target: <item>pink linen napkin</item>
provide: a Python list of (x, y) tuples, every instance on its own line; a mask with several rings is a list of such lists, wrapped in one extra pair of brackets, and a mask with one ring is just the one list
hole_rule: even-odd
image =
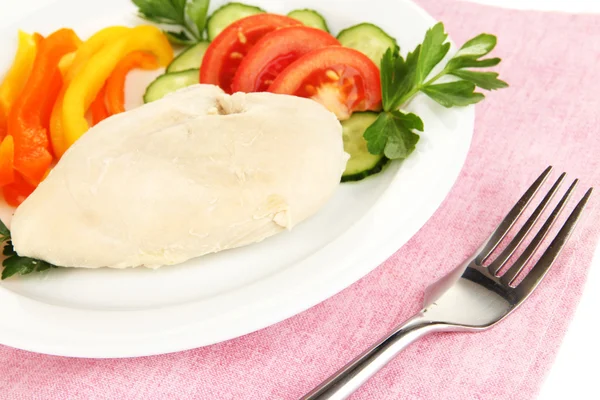
[[(310, 310), (271, 327), (237, 339), (204, 348), (168, 355), (119, 360), (72, 359), (35, 354), (0, 346), (0, 399), (297, 399), (395, 325), (419, 309), (424, 288), (474, 251), (523, 191), (548, 163), (581, 179), (583, 187), (595, 186), (600, 190), (600, 95), (600, 81), (595, 74), (600, 61), (600, 16), (514, 11), (445, 0), (420, 0), (422, 6), (444, 23), (457, 44), (480, 32), (496, 33), (500, 41), (495, 55), (502, 56), (501, 75), (512, 87), (492, 94), (477, 109), (476, 129), (470, 155), (457, 183), (440, 209), (418, 234), (382, 266), (346, 290)], [(597, 194), (592, 203), (587, 217), (541, 287), (520, 311), (491, 331), (478, 334), (451, 334), (432, 336), (417, 342), (356, 393), (354, 399), (533, 399), (553, 361), (583, 289), (588, 269), (599, 235)]]

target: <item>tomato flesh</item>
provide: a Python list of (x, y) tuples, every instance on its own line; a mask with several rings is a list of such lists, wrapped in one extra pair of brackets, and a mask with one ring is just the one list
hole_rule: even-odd
[(234, 78), (232, 86), (233, 91), (252, 92), (266, 91), (279, 74), (292, 63), (304, 55), (313, 50), (329, 46), (341, 46), (335, 37), (324, 31), (304, 26), (293, 26), (275, 30), (263, 36), (248, 53), (240, 65)]
[(233, 23), (217, 36), (209, 46), (203, 59), (200, 71), (200, 83), (213, 84), (218, 86), (228, 93), (232, 93), (232, 81), (239, 66), (252, 47), (265, 35), (279, 28), (301, 24), (300, 22), (288, 17), (272, 14), (257, 14), (242, 19)]
[(282, 72), (275, 80), (269, 89), (271, 92), (298, 96), (312, 99), (320, 103), (332, 112), (341, 120), (349, 118), (352, 112), (372, 110), (376, 111), (380, 109), (381, 103), (381, 86), (378, 68), (369, 58), (356, 50), (340, 47), (327, 47), (310, 52), (293, 63)]
[[(274, 30), (274, 28), (268, 27), (262, 27), (259, 29), (244, 32), (245, 39), (245, 43), (238, 41), (229, 49), (229, 56), (224, 62), (219, 75), (219, 86), (226, 90), (231, 87), (234, 77), (238, 69), (244, 58), (248, 53), (251, 48), (257, 42), (266, 34)], [(233, 90), (229, 90), (230, 93)]]
[(348, 119), (352, 111), (365, 111), (365, 88), (364, 81), (359, 72), (354, 68), (342, 65), (336, 65), (325, 69), (320, 69), (315, 71), (306, 78), (303, 83), (293, 95), (301, 97), (311, 98), (319, 102), (324, 105), (333, 112), (341, 119)]
[(284, 69), (301, 56), (301, 53), (297, 52), (290, 52), (290, 53), (281, 55), (275, 58), (263, 67), (265, 68), (258, 73), (255, 84), (248, 90), (239, 90), (237, 91), (258, 92), (266, 91), (276, 78)]

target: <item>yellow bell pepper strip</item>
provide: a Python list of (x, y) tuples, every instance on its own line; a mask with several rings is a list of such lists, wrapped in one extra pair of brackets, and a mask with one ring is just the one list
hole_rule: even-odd
[[(64, 81), (63, 87), (55, 103), (52, 113), (50, 123), (50, 133), (53, 151), (57, 158), (61, 158), (67, 148), (64, 141), (64, 137), (62, 125), (62, 106), (65, 92), (69, 84), (72, 80), (89, 62), (93, 55), (97, 53), (105, 45), (122, 39), (132, 29), (124, 26), (112, 26), (103, 29), (97, 32), (84, 42), (77, 50), (74, 57), (65, 73), (63, 73)], [(64, 67), (68, 60), (66, 55), (61, 61)]]
[(149, 53), (137, 51), (128, 55), (120, 61), (106, 82), (106, 104), (110, 115), (121, 113), (125, 111), (125, 85), (127, 76), (131, 70), (138, 68), (149, 70), (157, 69), (159, 65), (155, 56)]
[(60, 71), (63, 77), (63, 81), (65, 77), (66, 78), (68, 72), (71, 67), (74, 60), (77, 52), (75, 51), (70, 53), (69, 53), (62, 57), (58, 65)]
[(10, 107), (19, 95), (27, 82), (32, 70), (36, 58), (37, 50), (36, 40), (33, 36), (19, 30), (19, 41), (17, 53), (14, 61), (11, 67), (0, 86), (0, 106), (7, 115)]
[(18, 50), (12, 65), (0, 86), (0, 142), (6, 134), (6, 120), (12, 105), (23, 89), (31, 73), (35, 61), (37, 50), (36, 36), (19, 31), (18, 38)]
[(165, 35), (157, 27), (142, 25), (134, 28), (121, 40), (105, 46), (91, 58), (89, 62), (74, 78), (67, 88), (64, 99), (62, 113), (62, 118), (64, 137), (65, 142), (68, 147), (81, 137), (89, 128), (85, 115), (89, 107), (119, 62), (128, 54), (135, 51), (144, 51), (154, 54), (160, 66), (166, 66), (173, 60), (173, 51)]
[(30, 183), (35, 186), (44, 178), (53, 160), (48, 135), (48, 127), (51, 110), (62, 85), (62, 76), (58, 68), (58, 64), (64, 55), (73, 51), (82, 43), (72, 29), (60, 29), (43, 40), (40, 44), (33, 68), (35, 72), (31, 75), (21, 93), (13, 105), (8, 118), (8, 134), (14, 138), (14, 168)]
[(0, 143), (0, 187), (6, 186), (14, 181), (14, 142), (12, 136), (6, 136)]

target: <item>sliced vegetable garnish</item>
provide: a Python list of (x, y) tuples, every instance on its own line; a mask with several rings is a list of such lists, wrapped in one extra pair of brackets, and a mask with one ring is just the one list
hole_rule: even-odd
[(199, 76), (199, 72), (196, 68), (191, 70), (168, 73), (160, 76), (147, 87), (144, 97), (144, 102), (147, 103), (157, 100), (169, 94), (178, 90), (198, 83)]
[(69, 29), (60, 29), (41, 41), (33, 69), (34, 71), (12, 108), (8, 118), (8, 126), (9, 134), (13, 136), (15, 151), (14, 166), (29, 182), (35, 185), (41, 181), (49, 169), (53, 158), (48, 137), (49, 118), (55, 101), (62, 85), (62, 76), (58, 67), (59, 62), (64, 55), (76, 50), (81, 42), (75, 33)]
[(376, 25), (369, 23), (362, 23), (346, 29), (339, 33), (337, 38), (343, 46), (355, 49), (366, 55), (379, 66), (384, 53), (390, 48), (397, 52), (399, 48), (396, 40)]
[(34, 191), (36, 187), (27, 181), (20, 173), (16, 172), (14, 178), (13, 182), (3, 187), (2, 188), (3, 195), (5, 200), (9, 205), (13, 207), (17, 207)]
[(207, 26), (208, 37), (209, 41), (213, 40), (229, 26), (233, 23), (248, 16), (264, 13), (266, 11), (258, 7), (252, 6), (236, 2), (232, 2), (224, 5), (215, 11), (214, 12), (208, 21)]
[(106, 105), (110, 116), (114, 115), (125, 111), (125, 85), (127, 76), (131, 70), (138, 68), (149, 70), (157, 69), (159, 65), (155, 56), (149, 53), (141, 51), (136, 51), (128, 55), (120, 61), (106, 82)]
[(256, 14), (242, 19), (232, 24), (216, 37), (207, 50), (203, 60), (200, 72), (200, 83), (219, 85), (226, 93), (232, 93), (232, 82), (239, 66), (252, 47), (265, 35), (279, 28), (289, 26), (302, 25), (297, 20), (284, 16), (272, 14)]
[(333, 112), (341, 121), (349, 118), (352, 113), (356, 111), (378, 110), (381, 105), (381, 86), (378, 67), (365, 55), (355, 50), (336, 46), (332, 46), (311, 51), (293, 63), (280, 74), (269, 88), (270, 92), (310, 98), (320, 103)]
[(231, 91), (254, 92), (266, 91), (280, 73), (292, 63), (310, 51), (324, 47), (339, 45), (338, 41), (328, 33), (318, 29), (302, 26), (296, 26), (278, 29), (267, 34), (252, 47), (240, 65), (234, 78)]
[(10, 184), (14, 181), (15, 177), (14, 166), (14, 141), (12, 136), (8, 136), (0, 141), (0, 187)]
[[(63, 115), (62, 115), (64, 96), (69, 85), (73, 79), (89, 62), (93, 55), (106, 45), (123, 39), (129, 32), (131, 28), (120, 26), (112, 26), (101, 30), (94, 34), (79, 47), (64, 76), (63, 85), (54, 105), (50, 121), (50, 137), (55, 156), (60, 159), (68, 147), (66, 143), (63, 128)], [(64, 62), (64, 58), (60, 62)]]
[(199, 69), (202, 63), (205, 53), (211, 43), (204, 41), (196, 44), (187, 49), (176, 57), (168, 66), (166, 72), (169, 73), (183, 71), (191, 69)]
[(166, 38), (158, 28), (151, 26), (139, 26), (134, 28), (121, 40), (108, 44), (90, 58), (89, 62), (83, 67), (68, 86), (66, 90), (62, 107), (62, 120), (65, 144), (67, 148), (83, 135), (89, 128), (85, 115), (87, 110), (118, 63), (128, 54), (135, 51), (143, 51), (153, 53), (156, 57), (160, 66), (167, 66), (173, 60), (173, 51)]
[(3, 109), (0, 106), (0, 140), (2, 140), (7, 134), (7, 117)]
[(140, 18), (163, 25), (171, 25), (164, 33), (172, 43), (179, 45), (189, 45), (202, 40), (204, 35), (204, 31), (209, 4), (209, 0), (131, 0), (137, 6)]
[(330, 32), (324, 17), (316, 11), (311, 9), (301, 9), (299, 10), (295, 10), (287, 14), (290, 17), (296, 19), (303, 23), (303, 25), (323, 30), (323, 31)]
[(348, 120), (342, 122), (344, 150), (350, 155), (347, 165), (342, 177), (342, 182), (361, 180), (369, 176), (380, 172), (389, 160), (383, 155), (377, 155), (371, 154), (368, 150), (366, 141), (363, 136), (367, 128), (376, 121), (379, 113), (369, 112), (354, 113)]
[(13, 104), (25, 86), (33, 68), (37, 52), (37, 39), (32, 35), (19, 31), (18, 46), (18, 50), (12, 65), (0, 85), (0, 139), (1, 141), (6, 133), (6, 119)]
[[(382, 154), (391, 159), (406, 159), (415, 149), (420, 136), (415, 131), (424, 131), (423, 121), (415, 114), (402, 112), (398, 109), (412, 99), (417, 93), (422, 92), (444, 107), (464, 106), (478, 103), (486, 97), (475, 89), (493, 90), (508, 87), (507, 83), (497, 78), (499, 73), (470, 70), (465, 68), (480, 68), (494, 66), (500, 62), (499, 58), (481, 59), (492, 51), (496, 45), (496, 37), (488, 34), (481, 34), (466, 42), (448, 62), (442, 70), (433, 77), (429, 77), (437, 65), (443, 60), (451, 48), (442, 23), (438, 23), (426, 32), (423, 42), (404, 58), (398, 52), (388, 49), (381, 60), (381, 74), (383, 107), (384, 111), (366, 131), (364, 136), (368, 143), (368, 149), (373, 154)], [(447, 75), (453, 75), (460, 80), (443, 83), (435, 83), (441, 78)]]
[(89, 112), (91, 113), (92, 125), (95, 125), (102, 121), (110, 116), (106, 103), (106, 85), (104, 85), (90, 106)]

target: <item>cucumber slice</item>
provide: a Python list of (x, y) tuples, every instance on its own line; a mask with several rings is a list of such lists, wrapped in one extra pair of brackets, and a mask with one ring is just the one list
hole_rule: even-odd
[(380, 28), (370, 23), (363, 23), (346, 29), (339, 33), (337, 38), (343, 46), (355, 49), (368, 56), (379, 67), (384, 53), (386, 52), (388, 48), (392, 48), (398, 51), (399, 47), (395, 39), (389, 35)]
[(190, 47), (177, 56), (168, 66), (166, 72), (169, 73), (183, 71), (191, 69), (199, 69), (203, 59), (205, 53), (210, 43), (208, 42), (200, 42)]
[(297, 20), (301, 22), (306, 26), (315, 28), (323, 30), (329, 33), (329, 30), (326, 21), (323, 16), (314, 10), (310, 9), (302, 9), (300, 10), (295, 10), (289, 13), (288, 16)]
[(367, 147), (367, 143), (363, 136), (365, 131), (377, 118), (379, 114), (372, 112), (360, 112), (358, 113), (353, 113), (350, 118), (342, 122), (344, 150), (350, 155), (345, 171), (342, 176), (342, 182), (354, 181), (358, 181), (381, 171), (389, 160), (383, 155), (374, 155), (369, 152)]
[(148, 103), (162, 98), (166, 95), (180, 89), (199, 83), (199, 69), (190, 69), (188, 70), (164, 74), (155, 79), (147, 88), (144, 97), (144, 102)]
[(209, 19), (207, 25), (207, 29), (209, 41), (211, 41), (227, 27), (232, 23), (247, 16), (266, 12), (264, 10), (258, 7), (243, 4), (234, 2), (225, 5), (216, 10)]

